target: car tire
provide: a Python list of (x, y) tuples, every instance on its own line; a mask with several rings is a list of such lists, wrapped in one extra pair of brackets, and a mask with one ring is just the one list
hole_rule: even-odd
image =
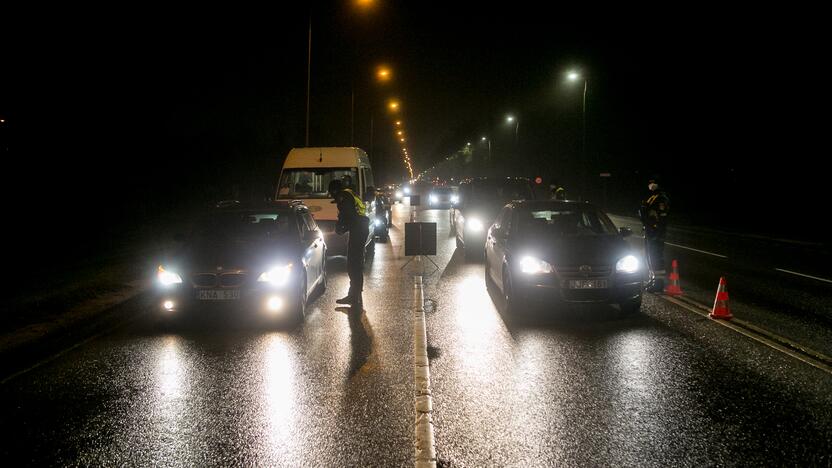
[(326, 290), (328, 282), (327, 275), (327, 269), (326, 250), (324, 250), (323, 258), (321, 268), (322, 266), (322, 270), (321, 277), (318, 287), (318, 295), (322, 295)]
[(525, 300), (514, 291), (510, 274), (508, 270), (504, 268), (503, 273), (503, 294), (506, 305), (505, 310), (508, 315), (517, 317), (526, 312), (526, 305)]
[(290, 319), (291, 325), (298, 325), (304, 321), (308, 296), (307, 295), (307, 287), (308, 285), (306, 275), (304, 274), (301, 279), (297, 293), (295, 306)]
[(641, 297), (639, 299), (626, 302), (619, 304), (620, 310), (622, 315), (627, 316), (631, 316), (636, 314), (640, 311), (642, 303)]
[(466, 261), (481, 261), (483, 257), (484, 247), (482, 250), (478, 249), (470, 248), (466, 248), (468, 249), (464, 249), (464, 257)]
[(485, 285), (487, 290), (491, 290), (494, 285), (493, 281), (491, 277), (491, 271), (488, 260), (487, 255), (484, 255), (484, 263), (485, 261), (484, 270), (484, 275)]

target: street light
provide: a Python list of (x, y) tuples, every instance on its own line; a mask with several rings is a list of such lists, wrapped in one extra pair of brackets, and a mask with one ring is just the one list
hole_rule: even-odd
[(519, 138), (518, 134), (519, 128), (519, 120), (512, 115), (508, 115), (506, 118), (506, 122), (509, 123), (515, 123), (515, 145), (517, 146), (519, 143)]
[(577, 71), (569, 71), (567, 74), (567, 80), (574, 83), (583, 80), (583, 90), (581, 111), (582, 131), (581, 148), (582, 146), (582, 186), (583, 184), (584, 197), (586, 197), (587, 187), (587, 165), (586, 142), (586, 104), (588, 88), (588, 78), (584, 77)]
[(488, 159), (490, 163), (491, 157), (491, 143), (490, 139), (485, 136), (482, 136), (480, 141), (487, 142), (488, 148)]

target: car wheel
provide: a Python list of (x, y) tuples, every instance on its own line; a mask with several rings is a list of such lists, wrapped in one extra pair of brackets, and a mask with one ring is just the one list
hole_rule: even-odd
[(480, 261), (483, 257), (484, 249), (466, 248), (468, 249), (464, 249), (464, 257), (466, 261)]
[(493, 281), (491, 277), (491, 271), (488, 259), (486, 254), (484, 257), (485, 266), (484, 264), (484, 277), (485, 283), (487, 290), (492, 289), (493, 285)]
[(628, 316), (633, 315), (639, 312), (642, 304), (641, 298), (622, 303), (619, 305), (622, 315)]
[(327, 269), (326, 252), (324, 249), (324, 253), (321, 267), (322, 269), (320, 282), (318, 288), (320, 295), (326, 290), (328, 281), (327, 276)]
[(503, 274), (503, 292), (506, 305), (506, 313), (513, 316), (517, 316), (525, 312), (526, 305), (524, 300), (517, 294), (513, 287), (511, 276), (507, 269), (504, 269)]
[(307, 301), (307, 279), (304, 274), (300, 282), (297, 294), (295, 310), (291, 318), (292, 324), (298, 324), (304, 321)]

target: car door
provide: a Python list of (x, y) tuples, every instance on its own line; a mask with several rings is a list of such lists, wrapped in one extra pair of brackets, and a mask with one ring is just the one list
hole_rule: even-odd
[(503, 281), (503, 266), (505, 255), (507, 235), (509, 231), (512, 214), (512, 210), (511, 206), (505, 206), (501, 211), (488, 233), (487, 244), (489, 267), (495, 280), (502, 289)]
[(317, 282), (323, 270), (324, 252), (324, 248), (320, 233), (314, 220), (307, 210), (299, 210), (298, 214), (298, 218), (302, 233), (301, 241), (304, 248), (304, 261), (306, 265), (307, 283), (307, 289), (310, 290)]

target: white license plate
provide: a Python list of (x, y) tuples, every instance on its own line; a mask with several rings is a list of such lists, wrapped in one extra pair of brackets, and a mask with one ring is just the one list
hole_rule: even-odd
[(200, 300), (236, 300), (240, 298), (240, 289), (228, 289), (226, 290), (199, 290), (197, 297)]
[(600, 279), (598, 280), (569, 280), (569, 289), (604, 289), (608, 287), (607, 279)]

